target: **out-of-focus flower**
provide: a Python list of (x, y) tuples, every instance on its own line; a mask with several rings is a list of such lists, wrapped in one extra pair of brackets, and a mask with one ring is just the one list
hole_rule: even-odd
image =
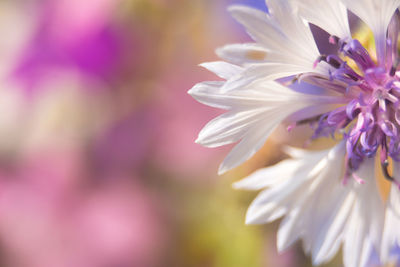
[(40, 88), (42, 80), (47, 78), (54, 69), (62, 69), (77, 70), (83, 74), (107, 80), (116, 68), (118, 63), (121, 59), (119, 50), (123, 37), (111, 22), (112, 14), (119, 1), (110, 0), (90, 1), (83, 3), (79, 1), (54, 1), (48, 0), (40, 3), (32, 12), (36, 12), (38, 22), (35, 31), (20, 57), (20, 62), (16, 66), (11, 76), (21, 84), (29, 91)]
[(4, 256), (2, 260), (9, 266), (35, 266), (46, 267), (77, 266), (88, 267), (111, 266), (154, 266), (157, 262), (157, 254), (163, 243), (163, 231), (152, 199), (143, 186), (126, 178), (91, 181), (96, 185), (88, 187), (86, 183), (90, 183), (90, 172), (85, 171), (86, 166), (79, 150), (68, 148), (53, 148), (30, 155), (20, 162), (18, 170), (1, 171), (0, 178), (1, 191), (0, 204), (0, 234)]
[(117, 121), (109, 126), (106, 130), (95, 138), (92, 151), (95, 168), (101, 175), (129, 170), (134, 170), (138, 172), (140, 168), (150, 156), (154, 148), (154, 143), (159, 130), (158, 126), (160, 122), (157, 116), (159, 114), (151, 107), (144, 107), (134, 112), (127, 117)]
[[(303, 238), (305, 251), (311, 253), (315, 264), (326, 262), (334, 256), (343, 242), (344, 264), (348, 266), (365, 266), (374, 252), (379, 252), (382, 262), (388, 262), (391, 248), (400, 241), (398, 231), (392, 226), (396, 223), (400, 179), (396, 171), (400, 165), (400, 79), (398, 47), (399, 17), (396, 11), (400, 4), (400, 0), (351, 0), (334, 1), (326, 0), (313, 1), (307, 0), (267, 0), (269, 14), (244, 6), (233, 6), (229, 9), (236, 20), (240, 22), (255, 41), (254, 43), (226, 45), (216, 51), (224, 61), (205, 63), (201, 65), (226, 81), (206, 82), (197, 84), (189, 92), (196, 100), (207, 105), (227, 110), (227, 112), (208, 123), (200, 133), (197, 142), (210, 148), (238, 142), (221, 165), (219, 172), (223, 173), (245, 162), (260, 149), (274, 129), (287, 118), (292, 122), (288, 129), (304, 124), (310, 124), (314, 131), (311, 140), (325, 136), (339, 137), (343, 140), (333, 148), (325, 151), (313, 152), (290, 150), (291, 159), (269, 168), (257, 172), (236, 186), (256, 190), (269, 187), (255, 199), (247, 214), (247, 223), (266, 223), (285, 216), (278, 235), (278, 246), (282, 250), (299, 238)], [(348, 21), (348, 10), (358, 16), (371, 30), (375, 40), (375, 48), (365, 48), (355, 35), (351, 33)], [(374, 158), (378, 152), (383, 175), (393, 183), (386, 211), (375, 180), (375, 169)], [(321, 54), (314, 39), (308, 23), (316, 25), (330, 34), (329, 41), (337, 49), (337, 53)], [(298, 81), (315, 86), (312, 90), (306, 86), (298, 87)], [(388, 168), (390, 158), (395, 170), (392, 176)]]
[[(0, 77), (4, 83), (11, 73), (18, 65), (20, 61), (21, 54), (32, 37), (36, 29), (37, 22), (37, 18), (32, 11), (32, 3), (25, 2), (23, 5), (12, 1), (2, 1), (0, 4), (0, 32), (2, 36), (8, 36), (4, 38), (0, 44), (0, 55), (2, 59), (0, 66)], [(12, 28), (8, 25), (14, 25), (15, 28)], [(3, 86), (3, 88), (8, 88), (8, 84), (7, 86)]]
[(15, 83), (8, 83), (6, 88), (0, 90), (1, 99), (5, 102), (1, 107), (3, 114), (0, 118), (0, 154), (19, 155), (45, 147), (49, 144), (58, 144), (62, 146), (66, 144), (82, 144), (94, 136), (112, 122), (116, 115), (112, 112), (104, 94), (96, 94), (94, 98), (92, 93), (83, 89), (86, 85), (93, 84), (101, 89), (103, 85), (88, 79), (82, 81), (82, 76), (74, 72), (63, 72), (59, 71), (48, 71), (50, 75), (41, 81), (41, 89), (35, 96), (35, 100), (31, 102)]

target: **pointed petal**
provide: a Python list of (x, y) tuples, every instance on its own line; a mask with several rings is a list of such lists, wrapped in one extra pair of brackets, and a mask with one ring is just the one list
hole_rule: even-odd
[(400, 0), (342, 0), (346, 7), (355, 14), (367, 24), (371, 29), (375, 35), (380, 36), (385, 35), (389, 23), (395, 11), (400, 5)]
[(226, 157), (220, 166), (218, 173), (221, 174), (240, 165), (254, 155), (263, 145), (268, 137), (288, 114), (283, 114), (275, 109), (273, 112), (268, 112), (260, 124), (256, 125), (250, 129), (248, 131), (241, 141), (234, 147)]
[(366, 181), (364, 185), (354, 185), (354, 191), (356, 194), (356, 200), (348, 226), (346, 230), (346, 235), (344, 243), (343, 253), (345, 266), (365, 266), (365, 265), (374, 249), (376, 250), (380, 247), (381, 241), (381, 232), (383, 225), (383, 204), (378, 191), (375, 176), (374, 159), (369, 159), (362, 164), (357, 172), (357, 175)]
[(189, 96), (190, 95), (199, 102), (206, 105), (217, 108), (224, 109), (229, 109), (231, 106), (228, 101), (223, 97), (225, 96), (220, 94), (220, 89), (224, 83), (223, 81), (210, 81), (208, 82), (202, 82), (197, 84), (188, 91)]
[[(281, 216), (294, 204), (302, 201), (306, 201), (311, 192), (315, 189), (315, 185), (311, 186), (319, 176), (317, 184), (333, 171), (333, 168), (340, 170), (336, 164), (332, 164), (333, 167), (328, 165), (334, 161), (341, 165), (342, 162), (337, 161), (337, 157), (345, 150), (342, 144), (330, 150), (311, 152), (303, 159), (289, 160), (284, 161), (286, 165), (293, 164), (292, 170), (296, 168), (297, 170), (291, 177), (277, 181), (268, 189), (260, 193), (250, 206), (247, 215), (247, 223), (263, 223), (271, 221), (277, 218), (277, 213)], [(254, 182), (254, 177), (250, 177), (249, 180)], [(266, 168), (266, 171), (272, 170), (277, 167), (273, 167), (273, 169)], [(257, 184), (259, 177), (255, 177)], [(280, 167), (285, 165), (276, 165)], [(290, 174), (290, 172), (285, 174)]]
[(210, 82), (200, 83), (194, 86), (189, 92), (194, 98), (201, 102), (211, 106), (218, 107), (231, 110), (209, 122), (200, 133), (196, 142), (209, 147), (216, 147), (240, 141), (228, 155), (220, 167), (219, 173), (223, 173), (237, 166), (245, 161), (253, 155), (263, 145), (265, 141), (275, 128), (286, 118), (295, 112), (309, 106), (325, 104), (318, 95), (307, 95), (296, 92), (291, 89), (273, 81), (258, 80), (252, 84), (249, 88), (245, 87), (240, 90), (224, 91), (220, 82)]
[(292, 245), (304, 234), (304, 230), (303, 225), (300, 221), (300, 217), (305, 214), (303, 214), (304, 210), (300, 207), (296, 207), (289, 212), (282, 221), (279, 228), (277, 235), (277, 248), (278, 252), (282, 252), (288, 249)]
[[(259, 80), (250, 87), (227, 92), (223, 91), (224, 82), (220, 81), (204, 82), (197, 84), (187, 92), (198, 101), (206, 105), (218, 108), (230, 110), (231, 109), (242, 110), (259, 108), (268, 109), (268, 106), (274, 106), (277, 101), (284, 102), (296, 97), (300, 97), (300, 94), (290, 89), (288, 89), (277, 83), (268, 81)], [(315, 95), (308, 98), (309, 99), (316, 103), (325, 101), (321, 96), (318, 100)], [(300, 98), (306, 99), (306, 95), (304, 95)], [(330, 101), (327, 96), (327, 101)]]
[(346, 7), (339, 1), (335, 0), (293, 0), (294, 5), (298, 7), (300, 15), (304, 18), (309, 22), (318, 26), (334, 36), (336, 36), (342, 39), (346, 39), (351, 38), (350, 28), (349, 25), (347, 11)]
[(251, 110), (241, 111), (242, 112), (233, 111), (227, 112), (212, 120), (200, 131), (198, 138), (195, 142), (204, 146), (211, 147), (217, 147), (236, 142), (242, 138), (243, 138), (246, 133), (252, 130), (255, 123), (258, 123), (263, 120), (264, 116), (264, 109), (249, 109)]
[[(306, 25), (286, 0), (272, 1), (268, 1), (269, 8), (274, 16), (270, 16), (263, 12), (258, 10), (243, 6), (231, 6), (229, 10), (237, 21), (244, 25), (247, 31), (258, 44), (265, 48), (263, 52), (256, 48), (256, 53), (251, 52), (254, 47), (252, 47), (247, 50), (242, 48), (241, 52), (236, 52), (237, 59), (235, 59), (234, 53), (226, 53), (227, 49), (218, 51), (223, 56), (229, 54), (230, 62), (237, 62), (250, 63), (253, 61), (243, 60), (250, 55), (257, 55), (257, 61), (265, 60), (268, 64), (275, 63), (271, 70), (270, 79), (278, 78), (290, 75), (309, 72), (316, 72), (327, 75), (328, 73), (327, 67), (321, 64), (314, 68), (314, 63), (320, 55), (308, 25)], [(286, 71), (282, 72), (286, 67), (275, 68), (281, 65), (287, 65)]]
[[(400, 216), (400, 189), (398, 185), (395, 184), (397, 183), (392, 183), (392, 185), (388, 203), (389, 207), (399, 216)], [(393, 164), (393, 175), (397, 182), (398, 184), (400, 181), (400, 163), (394, 161)]]
[[(254, 64), (245, 69), (242, 75), (233, 78), (227, 81), (223, 87), (222, 91), (230, 91), (239, 89), (243, 87), (247, 86), (258, 79), (275, 80), (280, 78), (287, 77), (301, 73), (312, 72), (315, 70), (312, 67), (308, 69), (301, 65), (297, 65), (290, 63), (275, 63), (267, 62), (269, 63)], [(323, 64), (318, 66), (323, 67)]]
[(400, 198), (400, 193), (398, 188), (396, 185), (392, 185), (390, 196), (385, 212), (385, 220), (382, 237), (382, 242), (380, 250), (380, 256), (383, 263), (388, 263), (391, 259), (391, 251), (397, 247), (400, 242), (400, 233), (399, 229), (400, 221), (400, 216), (396, 210), (400, 209), (400, 203), (394, 200)]
[[(314, 151), (312, 152), (295, 148), (288, 147), (284, 149), (287, 154), (295, 159), (287, 159), (280, 162), (275, 165), (261, 169), (257, 171), (245, 178), (233, 184), (233, 187), (237, 189), (258, 190), (280, 183), (288, 179), (292, 179), (297, 175), (304, 175), (305, 176), (318, 166), (318, 162), (327, 154), (327, 151)], [(321, 165), (322, 169), (323, 165)]]
[[(313, 252), (312, 250), (313, 262), (315, 265), (319, 265), (328, 261), (336, 254), (340, 246), (340, 243), (342, 239), (342, 234), (344, 230), (351, 211), (352, 206), (354, 202), (354, 195), (347, 191), (346, 188), (342, 187), (342, 192), (336, 192), (337, 196), (333, 201), (326, 210), (330, 211), (327, 216), (320, 216), (324, 221), (319, 222), (321, 225), (313, 245)], [(332, 200), (330, 197), (329, 200)]]
[[(387, 263), (391, 260), (391, 251), (397, 247), (400, 243), (400, 232), (399, 228), (400, 222), (400, 190), (398, 186), (394, 183), (392, 183), (389, 199), (386, 206), (385, 213), (385, 220), (382, 238), (382, 244), (380, 250), (380, 256), (383, 263)], [(397, 162), (393, 162), (393, 175), (397, 181), (400, 181), (399, 177), (400, 173), (400, 164)]]
[(305, 182), (312, 178), (309, 178), (302, 173), (291, 178), (269, 189), (262, 191), (251, 204), (247, 212), (246, 219), (246, 224), (258, 224), (270, 222), (277, 219), (285, 214), (294, 202), (295, 204), (303, 188), (306, 191), (308, 183)]
[(242, 73), (243, 69), (243, 68), (239, 67), (239, 66), (222, 61), (218, 61), (214, 62), (206, 62), (199, 65), (214, 73), (218, 76), (226, 80), (227, 80), (236, 76)]
[(376, 44), (378, 57), (380, 60), (384, 60), (384, 55), (386, 43), (386, 35), (388, 26), (391, 19), (394, 13), (400, 4), (400, 0), (342, 0), (346, 7), (355, 14), (369, 26), (373, 32)]
[[(304, 162), (298, 160), (288, 159), (273, 166), (261, 169), (255, 172), (242, 180), (235, 183), (233, 185), (234, 188), (238, 189), (257, 190), (272, 186), (279, 182), (292, 178), (295, 174), (300, 172), (304, 175), (308, 174), (300, 171), (300, 168), (304, 166)], [(312, 166), (309, 167), (312, 168)]]

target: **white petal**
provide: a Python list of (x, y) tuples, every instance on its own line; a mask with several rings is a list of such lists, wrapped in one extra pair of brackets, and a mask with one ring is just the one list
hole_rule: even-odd
[(307, 213), (303, 211), (303, 228), (306, 233), (304, 239), (305, 244), (312, 253), (314, 264), (319, 264), (329, 260), (335, 255), (339, 248), (344, 227), (347, 217), (352, 206), (353, 200), (349, 188), (345, 187), (341, 184), (343, 169), (344, 149), (331, 155), (324, 168), (320, 169), (315, 182), (310, 186), (314, 188), (311, 194), (308, 206)]
[(234, 64), (242, 65), (246, 64), (255, 63), (265, 62), (269, 53), (269, 51), (264, 47), (258, 44), (254, 43), (249, 43), (247, 44), (234, 44), (226, 45), (223, 47), (217, 49), (216, 52), (217, 55), (224, 60), (225, 60)]
[(302, 52), (306, 52), (308, 56), (316, 55), (319, 54), (318, 49), (316, 45), (312, 34), (308, 25), (303, 22), (296, 9), (291, 5), (290, 1), (286, 0), (266, 0), (269, 10), (274, 20), (279, 25), (282, 32), (288, 37), (292, 40), (297, 42), (298, 49)]
[[(301, 159), (307, 156), (308, 154), (309, 156), (311, 152), (307, 150), (293, 147), (289, 146), (285, 146), (283, 149), (284, 152), (288, 155), (293, 158), (300, 159)], [(323, 153), (324, 152), (322, 150), (321, 153)], [(324, 154), (321, 154), (321, 159), (322, 157), (322, 155)]]
[(343, 257), (344, 265), (347, 267), (365, 266), (365, 264), (368, 259), (371, 252), (371, 245), (370, 240), (366, 238), (368, 232), (366, 223), (361, 218), (354, 214), (353, 214), (348, 227), (348, 231), (343, 248)]
[(381, 35), (385, 35), (389, 23), (393, 14), (400, 4), (400, 0), (342, 0), (346, 7), (359, 17), (373, 30), (374, 34)]
[[(343, 152), (343, 145), (338, 145), (335, 149), (309, 153), (304, 159), (284, 161), (286, 165), (276, 165), (279, 166), (284, 166), (289, 164), (293, 164), (292, 170), (297, 168), (297, 171), (293, 173), (293, 176), (274, 183), (272, 187), (260, 193), (250, 206), (247, 215), (247, 223), (264, 223), (276, 219), (276, 210), (286, 212), (288, 208), (302, 199), (308, 196), (310, 192), (315, 189), (314, 183), (315, 177), (320, 177), (322, 171), (323, 176), (334, 170), (326, 167), (334, 160), (337, 161), (336, 156), (333, 157), (332, 152), (334, 155), (338, 154), (339, 149)], [(334, 163), (333, 168), (340, 169)], [(256, 177), (255, 181), (259, 183), (259, 177)], [(250, 177), (249, 180), (254, 182), (254, 178)], [(272, 169), (266, 168), (267, 172)]]
[(354, 200), (354, 194), (346, 192), (346, 188), (342, 187), (342, 192), (337, 192), (336, 198), (327, 199), (333, 202), (325, 209), (330, 212), (325, 216), (321, 216), (320, 227), (313, 244), (312, 257), (313, 255), (313, 264), (318, 265), (327, 262), (336, 254), (340, 246), (340, 243), (342, 239), (342, 233), (349, 217)]
[(236, 110), (225, 113), (214, 119), (209, 122), (201, 131), (196, 142), (204, 146), (211, 147), (217, 147), (236, 142), (242, 138), (243, 138), (246, 132), (250, 132), (254, 128), (253, 126), (263, 120), (265, 111), (264, 109), (251, 109), (245, 111), (237, 112)]
[(380, 246), (381, 238), (381, 232), (383, 225), (383, 204), (378, 191), (375, 176), (374, 159), (369, 159), (362, 164), (357, 172), (357, 175), (366, 181), (364, 185), (359, 185), (355, 186), (356, 200), (348, 226), (346, 230), (346, 235), (343, 250), (343, 254), (345, 266), (365, 266), (373, 250), (377, 251)]
[(289, 212), (282, 221), (279, 228), (277, 235), (277, 248), (278, 252), (282, 252), (289, 248), (292, 245), (304, 234), (304, 230), (303, 225), (300, 220), (303, 215), (304, 210), (299, 207), (296, 207)]
[[(400, 223), (400, 190), (398, 186), (393, 182), (391, 189), (388, 201), (386, 206), (385, 217), (385, 221), (380, 252), (381, 259), (383, 263), (388, 263), (391, 259), (392, 261), (390, 252), (400, 243), (400, 231), (399, 227)], [(393, 162), (393, 175), (395, 179), (399, 181), (400, 168), (400, 164), (396, 162)]]
[(318, 26), (326, 31), (332, 35), (336, 36), (342, 39), (352, 38), (351, 36), (348, 19), (347, 10), (345, 6), (341, 2), (337, 0), (293, 0), (294, 5), (298, 7), (300, 15), (304, 18), (309, 22)]
[(240, 67), (223, 61), (218, 61), (214, 62), (206, 62), (199, 65), (203, 67), (214, 73), (220, 77), (226, 80), (227, 80), (236, 76), (240, 74), (243, 70), (244, 69)]
[[(276, 67), (282, 64), (287, 65), (286, 73), (280, 74), (281, 69), (273, 69), (270, 78), (282, 77), (307, 72), (317, 72), (323, 74), (327, 74), (327, 68), (321, 64), (314, 68), (314, 63), (320, 55), (308, 25), (306, 25), (298, 15), (285, 0), (275, 0), (268, 2), (269, 9), (274, 16), (270, 16), (265, 13), (258, 10), (243, 6), (233, 6), (229, 8), (234, 18), (246, 27), (247, 31), (259, 45), (265, 47), (265, 62), (278, 64), (272, 67)], [(241, 62), (246, 63), (250, 60), (244, 60), (245, 56), (253, 53), (254, 46), (236, 53), (218, 52), (223, 55), (229, 54), (232, 62)], [(238, 55), (238, 59), (232, 59), (234, 54)]]
[[(287, 159), (273, 166), (265, 168), (258, 170), (249, 176), (238, 182), (234, 183), (234, 188), (238, 189), (257, 190), (262, 189), (275, 184), (291, 178), (301, 171), (300, 168), (304, 166), (307, 162), (291, 159)], [(308, 163), (310, 170), (313, 166), (312, 163)], [(302, 175), (307, 175), (303, 169)]]
[[(307, 152), (297, 149), (289, 149), (289, 151), (298, 158), (286, 160), (276, 165), (257, 172), (237, 184), (240, 188), (259, 189), (269, 185), (269, 188), (261, 192), (249, 207), (246, 218), (246, 223), (266, 223), (285, 215), (278, 232), (278, 251), (284, 250), (299, 238), (303, 238), (305, 250), (311, 252), (313, 257), (313, 263), (317, 265), (329, 261), (337, 252), (344, 241), (344, 258), (345, 266), (366, 266), (372, 252), (379, 247), (383, 218), (383, 205), (378, 192), (374, 174), (374, 160), (367, 160), (356, 173), (367, 182), (362, 186), (352, 180), (344, 187), (341, 182), (343, 172), (345, 148), (343, 142), (331, 150), (312, 152)], [(279, 180), (279, 168), (282, 174)]]
[[(341, 183), (341, 179), (343, 164), (344, 150), (343, 143), (336, 147), (320, 158), (320, 162), (324, 162), (323, 166), (309, 170), (309, 176), (314, 177), (300, 191), (294, 199), (290, 210), (281, 224), (278, 233), (278, 250), (281, 251), (285, 249), (289, 246), (301, 236), (303, 237), (306, 250), (312, 250), (314, 262), (319, 263), (325, 262), (335, 255), (340, 246), (341, 234), (350, 208), (352, 204), (352, 199), (348, 189), (342, 187)], [(311, 159), (310, 164), (317, 165)], [(309, 161), (308, 156), (304, 159)]]
[(220, 167), (219, 173), (222, 173), (237, 166), (245, 161), (261, 148), (265, 141), (272, 132), (285, 118), (298, 111), (310, 106), (322, 106), (326, 104), (324, 96), (312, 95), (308, 95), (296, 92), (291, 89), (273, 81), (259, 79), (249, 86), (236, 90), (224, 91), (223, 87), (220, 82), (210, 82), (200, 83), (195, 86), (188, 92), (197, 100), (208, 105), (230, 110), (228, 112), (216, 118), (208, 123), (199, 134), (199, 136), (196, 142), (209, 147), (216, 147), (240, 141), (228, 155)]
[[(285, 214), (292, 204), (296, 202), (300, 196), (301, 191), (306, 190), (308, 185), (307, 181), (313, 177), (309, 177), (302, 172), (295, 176), (290, 179), (276, 185), (269, 189), (262, 191), (251, 204), (247, 212), (246, 219), (246, 224), (257, 224), (270, 222), (276, 219)], [(275, 214), (279, 213), (279, 217)]]
[(400, 0), (341, 0), (347, 7), (350, 10), (366, 23), (370, 27), (373, 32), (376, 43), (378, 56), (383, 58), (384, 54), (387, 28), (392, 17), (395, 11), (400, 5)]
[(245, 6), (234, 5), (229, 7), (229, 11), (235, 19), (245, 27), (250, 36), (258, 43), (270, 49), (273, 48), (279, 48), (279, 40), (287, 40), (287, 36), (284, 35), (279, 28), (279, 26), (265, 13), (259, 10)]
[(400, 232), (399, 228), (400, 222), (400, 216), (395, 210), (400, 208), (399, 202), (393, 202), (393, 198), (399, 198), (400, 196), (399, 190), (396, 185), (392, 185), (390, 194), (390, 198), (387, 205), (385, 213), (385, 221), (380, 252), (381, 259), (383, 263), (387, 263), (391, 260), (390, 256), (391, 256), (390, 252), (396, 247), (396, 245), (400, 243)]
[(305, 245), (312, 254), (314, 264), (320, 264), (329, 260), (335, 255), (339, 248), (342, 238), (342, 234), (354, 201), (354, 197), (350, 188), (342, 186), (342, 181), (344, 162), (344, 147), (341, 143), (326, 156), (321, 162), (325, 161), (325, 165), (315, 169), (311, 172), (315, 172), (316, 178), (310, 187), (308, 208), (303, 211), (303, 228), (305, 232), (304, 241)]
[[(392, 185), (388, 203), (389, 207), (399, 216), (400, 216), (400, 189), (398, 185), (395, 184), (397, 183), (393, 183)], [(395, 179), (396, 179), (399, 184), (400, 180), (400, 163), (399, 163), (395, 161), (393, 163), (393, 175)]]
[[(214, 107), (224, 109), (239, 109), (241, 110), (259, 108), (268, 108), (269, 105), (273, 105), (277, 101), (284, 101), (288, 98), (298, 97), (300, 94), (284, 87), (279, 84), (268, 81), (266, 82), (259, 80), (248, 88), (243, 88), (240, 90), (236, 90), (227, 92), (223, 91), (224, 82), (220, 81), (204, 82), (197, 84), (187, 92), (198, 101), (204, 104)], [(323, 102), (322, 96), (318, 102)], [(311, 98), (316, 100), (316, 96), (312, 96)], [(305, 94), (302, 98), (306, 98)], [(253, 85), (255, 89), (252, 89)]]
[[(242, 75), (234, 77), (226, 82), (222, 89), (223, 91), (227, 91), (236, 90), (241, 88), (247, 86), (258, 79), (264, 79), (273, 80), (294, 75), (301, 73), (312, 72), (315, 70), (312, 68), (306, 69), (301, 65), (297, 65), (290, 63), (275, 63), (267, 62), (269, 63), (254, 64), (245, 69)], [(325, 65), (323, 64), (318, 65), (322, 68)]]
[(243, 138), (230, 152), (226, 157), (220, 166), (218, 173), (221, 174), (240, 165), (251, 157), (262, 147), (266, 140), (269, 136), (275, 129), (290, 113), (285, 113), (286, 110), (276, 109), (264, 114), (264, 118), (246, 132)]
[(223, 109), (229, 109), (231, 106), (225, 96), (220, 94), (220, 89), (225, 82), (221, 81), (211, 81), (209, 82), (202, 82), (197, 84), (188, 91), (191, 96), (199, 102), (212, 107)]

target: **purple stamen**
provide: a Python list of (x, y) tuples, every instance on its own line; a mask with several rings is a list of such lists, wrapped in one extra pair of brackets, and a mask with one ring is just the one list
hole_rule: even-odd
[(296, 127), (296, 126), (295, 122), (294, 124), (289, 124), (291, 125), (287, 126), (287, 131), (290, 132)]
[(364, 48), (358, 40), (353, 39), (348, 43), (343, 46), (342, 50), (345, 54), (347, 56), (354, 60), (360, 69), (365, 70), (376, 67), (375, 63), (373, 61), (369, 55), (368, 51)]
[[(397, 38), (399, 34), (396, 26), (389, 34), (386, 51), (390, 51), (386, 67), (380, 63), (379, 66), (373, 61), (369, 53), (358, 40), (341, 40), (333, 35), (329, 39), (330, 43), (341, 44), (337, 55), (322, 55), (314, 63), (319, 64), (322, 60), (330, 65), (329, 79), (311, 75), (304, 76), (304, 80), (313, 84), (341, 94), (346, 104), (320, 116), (318, 120), (313, 120), (314, 130), (313, 138), (328, 136), (334, 137), (336, 133), (340, 133), (346, 141), (346, 170), (343, 182), (345, 185), (351, 176), (359, 183), (363, 185), (364, 181), (354, 173), (364, 160), (375, 156), (380, 146), (381, 150), (381, 166), (387, 180), (396, 181), (388, 172), (388, 157), (400, 162), (400, 74), (397, 70), (400, 61), (397, 50)], [(342, 57), (346, 56), (354, 61), (359, 70), (354, 70)]]

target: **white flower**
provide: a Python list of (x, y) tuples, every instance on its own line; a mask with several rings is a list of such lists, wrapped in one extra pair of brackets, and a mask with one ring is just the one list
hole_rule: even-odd
[[(392, 251), (400, 245), (400, 194), (399, 190), (400, 178), (400, 59), (397, 46), (400, 27), (400, 15), (395, 14), (400, 4), (400, 0), (267, 0), (269, 14), (242, 5), (228, 8), (235, 19), (244, 26), (255, 42), (246, 44), (233, 44), (217, 49), (217, 54), (225, 61), (206, 63), (201, 65), (226, 81), (198, 83), (189, 92), (196, 100), (210, 106), (227, 110), (227, 112), (208, 123), (200, 133), (197, 142), (208, 147), (215, 147), (238, 142), (220, 166), (219, 172), (223, 173), (239, 165), (251, 157), (265, 142), (268, 137), (283, 120), (291, 118), (294, 125), (308, 123), (314, 127), (313, 139), (323, 136), (341, 135), (343, 140), (331, 150), (311, 152), (290, 148), (286, 151), (292, 158), (270, 167), (258, 171), (236, 184), (236, 188), (263, 190), (248, 209), (246, 223), (267, 223), (284, 216), (278, 234), (278, 250), (284, 250), (297, 239), (302, 239), (305, 251), (311, 254), (315, 265), (329, 261), (343, 244), (344, 265), (348, 267), (367, 266), (372, 254), (377, 254), (383, 263), (394, 259)], [(351, 33), (348, 20), (348, 10), (358, 16), (371, 30), (374, 35), (376, 51), (368, 51)], [(337, 46), (338, 53), (326, 55), (320, 53), (308, 24), (315, 24), (330, 34), (329, 42)], [(392, 188), (386, 205), (379, 193), (375, 175), (375, 157), (378, 152), (383, 175), (392, 182)], [(280, 78), (292, 79), (293, 85), (301, 80), (304, 90), (296, 91), (282, 84)], [(307, 83), (322, 88), (316, 93), (307, 92)], [(393, 175), (389, 170), (389, 162), (393, 162)]]
[(378, 192), (374, 175), (374, 165), (371, 159), (362, 166), (355, 174), (365, 179), (365, 183), (361, 185), (352, 179), (345, 187), (342, 182), (345, 148), (343, 142), (332, 149), (315, 152), (308, 152), (290, 148), (286, 152), (294, 158), (285, 160), (276, 165), (259, 170), (245, 179), (234, 184), (235, 188), (255, 190), (264, 189), (252, 203), (247, 213), (246, 223), (253, 224), (267, 223), (284, 216), (278, 232), (278, 251), (284, 250), (299, 238), (303, 238), (303, 245), (306, 252), (311, 252), (314, 264), (320, 264), (330, 260), (337, 252), (342, 242), (344, 247), (344, 261), (346, 266), (365, 266), (374, 247), (379, 247), (381, 229), (383, 222), (383, 205)]

